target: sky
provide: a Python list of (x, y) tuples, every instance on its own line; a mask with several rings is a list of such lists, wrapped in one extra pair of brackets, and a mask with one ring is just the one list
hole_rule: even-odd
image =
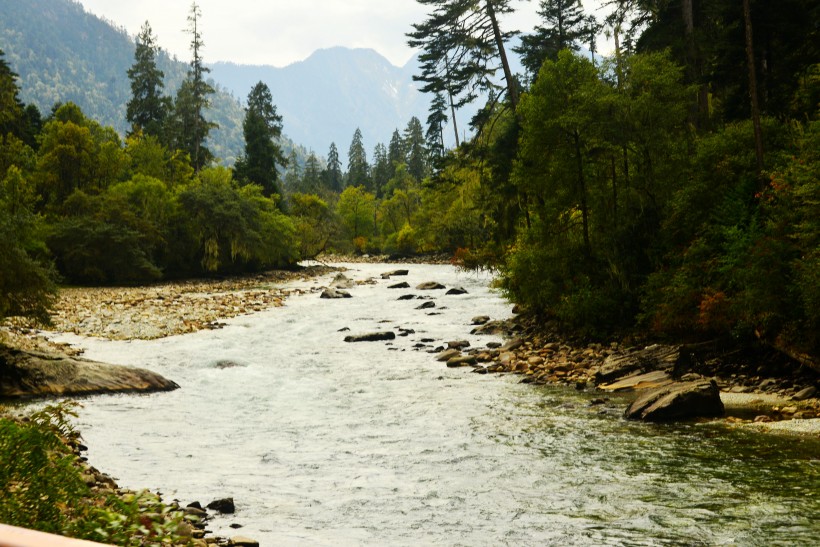
[[(202, 13), (200, 27), (205, 46), (202, 53), (206, 62), (228, 61), (241, 64), (271, 65), (281, 67), (303, 60), (316, 50), (336, 46), (374, 49), (397, 66), (403, 66), (415, 53), (406, 45), (406, 35), (413, 23), (424, 21), (428, 8), (413, 0), (205, 0), (197, 0)], [(192, 0), (79, 0), (86, 10), (112, 22), (135, 36), (145, 21), (149, 21), (160, 46), (182, 60), (188, 60), (190, 38), (185, 31)], [(514, 28), (528, 33), (538, 22), (537, 1), (517, 0), (512, 3), (518, 11), (502, 24), (505, 30)], [(601, 0), (585, 0), (584, 5), (589, 11)]]

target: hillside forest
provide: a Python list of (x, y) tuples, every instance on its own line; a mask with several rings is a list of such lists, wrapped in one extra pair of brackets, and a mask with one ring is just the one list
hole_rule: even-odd
[[(713, 0), (609, 0), (601, 13), (585, 13), (578, 0), (540, 0), (540, 23), (512, 49), (500, 16), (515, 9), (512, 0), (417, 0), (430, 11), (406, 36), (422, 53), (418, 81), (432, 99), (428, 120), (412, 119), (368, 155), (357, 129), (345, 155), (332, 143), (325, 159), (313, 154), (301, 162), (278, 143), (285, 125), (268, 87), (260, 81), (246, 98), (243, 127), (244, 151), (231, 168), (217, 165), (206, 140), (218, 123), (208, 117), (214, 89), (207, 79), (196, 3), (190, 9), (191, 58), (187, 75), (177, 89), (169, 89), (157, 62), (160, 52), (148, 21), (139, 35), (132, 68), (120, 77), (130, 82), (125, 135), (90, 118), (74, 102), (59, 100), (48, 113), (22, 103), (15, 68), (0, 56), (0, 315), (46, 318), (57, 284), (127, 284), (289, 267), (325, 252), (403, 255), (446, 253), (461, 267), (494, 269), (506, 294), (529, 310), (578, 335), (596, 339), (631, 330), (674, 339), (724, 339), (769, 346), (804, 361), (816, 362), (820, 349), (820, 5), (810, 0)], [(459, 109), (478, 102), (481, 107), (470, 123), (472, 137), (446, 150), (443, 129)], [(605, 34), (614, 39), (615, 51), (605, 59), (596, 54), (596, 39)], [(512, 74), (508, 59), (519, 54), (527, 74)]]

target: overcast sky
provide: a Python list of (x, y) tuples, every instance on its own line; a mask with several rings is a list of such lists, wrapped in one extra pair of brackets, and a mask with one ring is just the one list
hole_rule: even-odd
[[(205, 45), (203, 56), (206, 62), (229, 61), (244, 64), (284, 66), (304, 59), (317, 49), (338, 46), (375, 49), (394, 64), (402, 66), (414, 53), (407, 47), (405, 33), (411, 29), (411, 23), (423, 21), (427, 8), (414, 0), (212, 0), (197, 0), (202, 12), (201, 31)], [(79, 0), (89, 12), (105, 18), (135, 35), (146, 20), (150, 22), (160, 46), (186, 61), (189, 56), (189, 37), (185, 32), (192, 0)], [(528, 32), (538, 23), (537, 1), (518, 0), (512, 3), (518, 8), (517, 13), (504, 23), (505, 29), (513, 28)], [(584, 6), (590, 7), (598, 4), (600, 0), (584, 0)]]

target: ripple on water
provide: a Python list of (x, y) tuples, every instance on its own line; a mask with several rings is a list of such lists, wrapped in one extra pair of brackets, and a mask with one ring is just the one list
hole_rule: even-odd
[[(446, 367), (411, 347), (423, 338), (435, 338), (433, 345), (466, 338), (476, 347), (496, 338), (469, 336), (473, 316), (507, 317), (511, 307), (487, 288), (487, 277), (463, 274), (448, 266), (410, 266), (409, 285), (432, 280), (467, 289), (467, 296), (434, 295), (441, 315), (429, 316), (412, 301), (399, 301), (387, 281), (352, 288), (352, 299), (329, 301), (310, 295), (290, 298), (284, 307), (229, 321), (224, 329), (146, 342), (83, 341), (89, 358), (148, 367), (177, 381), (183, 388), (166, 394), (90, 398), (79, 422), (95, 465), (112, 473), (126, 487), (151, 487), (186, 503), (231, 495), (237, 500), (237, 515), (215, 519), (212, 530), (231, 535), (230, 522), (243, 524), (242, 534), (260, 539), (263, 545), (729, 545), (816, 544), (820, 533), (820, 472), (817, 461), (820, 445), (816, 439), (782, 439), (710, 425), (663, 426), (624, 422), (617, 408), (589, 407), (590, 396), (567, 389), (519, 385), (516, 377), (484, 376)], [(404, 328), (416, 332), (394, 340), (392, 352), (383, 344), (345, 344), (344, 327), (357, 332)], [(346, 274), (355, 279), (375, 277), (392, 266), (360, 264)], [(221, 360), (242, 366), (216, 368)]]

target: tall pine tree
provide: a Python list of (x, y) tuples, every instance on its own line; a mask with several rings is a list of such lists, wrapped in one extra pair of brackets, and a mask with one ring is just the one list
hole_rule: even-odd
[(332, 142), (329, 149), (326, 172), (327, 170), (328, 185), (331, 190), (335, 192), (341, 192), (343, 189), (343, 174), (338, 149), (334, 141)]
[(245, 145), (244, 155), (237, 160), (235, 171), (239, 180), (260, 185), (263, 189), (263, 195), (282, 194), (278, 183), (279, 177), (277, 166), (285, 166), (287, 161), (278, 142), (282, 129), (282, 117), (278, 115), (269, 87), (260, 81), (253, 88), (249, 94), (243, 126)]
[(589, 28), (590, 20), (584, 15), (581, 0), (541, 0), (538, 13), (545, 24), (537, 26), (532, 34), (522, 36), (520, 46), (513, 50), (521, 55), (521, 62), (533, 79), (537, 74), (546, 59), (556, 60), (559, 50), (568, 49), (574, 52), (580, 50), (580, 44), (589, 39)]
[(371, 187), (371, 183), (369, 175), (369, 167), (363, 141), (363, 136), (361, 130), (357, 128), (352, 139), (348, 154), (348, 163), (347, 186), (363, 186), (369, 190)]
[(141, 131), (147, 135), (152, 135), (163, 140), (165, 124), (170, 108), (170, 99), (162, 95), (164, 74), (157, 66), (156, 59), (158, 47), (150, 25), (146, 20), (137, 38), (134, 63), (127, 73), (131, 83), (132, 98), (127, 104), (126, 118), (131, 125), (131, 134)]

